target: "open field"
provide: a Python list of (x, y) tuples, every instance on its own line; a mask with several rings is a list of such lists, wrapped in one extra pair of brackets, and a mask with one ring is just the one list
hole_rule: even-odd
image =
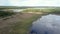
[(23, 14), (18, 14), (14, 16), (12, 17), (14, 18), (5, 19), (7, 20), (2, 20), (0, 24), (0, 34), (27, 34), (29, 30), (29, 28), (31, 25), (33, 21), (35, 21), (39, 16), (40, 18), (40, 14), (27, 13), (21, 13)]
[[(29, 34), (29, 30), (30, 32), (29, 28), (31, 27), (33, 21), (37, 20), (39, 18), (44, 15), (49, 14), (60, 14), (60, 10), (58, 9), (25, 9), (27, 10), (23, 10), (22, 12), (17, 13), (17, 14), (12, 16), (10, 15), (12, 17), (6, 16), (8, 17), (1, 20), (0, 18), (0, 34)], [(3, 13), (2, 13), (3, 15), (5, 14)], [(1, 13), (0, 12), (0, 14), (1, 14)], [(8, 14), (9, 14), (9, 13), (8, 12)]]

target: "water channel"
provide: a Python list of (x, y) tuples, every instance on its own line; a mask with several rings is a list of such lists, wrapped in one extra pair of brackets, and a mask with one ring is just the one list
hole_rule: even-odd
[(31, 32), (29, 33), (34, 34), (60, 34), (60, 15), (49, 14), (49, 15), (42, 16), (42, 17), (32, 23), (32, 25)]

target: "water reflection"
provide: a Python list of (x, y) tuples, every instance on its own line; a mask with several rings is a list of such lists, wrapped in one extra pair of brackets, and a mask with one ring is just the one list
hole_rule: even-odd
[(49, 14), (50, 15), (43, 16), (39, 19), (37, 21), (33, 22), (32, 27), (32, 32), (31, 30), (32, 33), (30, 34), (34, 33), (39, 34), (60, 34), (60, 16), (59, 15), (55, 15)]

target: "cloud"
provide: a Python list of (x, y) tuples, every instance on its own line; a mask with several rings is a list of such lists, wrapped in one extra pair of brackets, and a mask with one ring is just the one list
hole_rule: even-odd
[(18, 6), (60, 6), (60, 0), (0, 0), (0, 5), (5, 5)]
[(7, 0), (0, 0), (0, 6), (6, 6), (10, 5), (9, 1)]
[(22, 0), (24, 1), (18, 0), (9, 0), (12, 5), (21, 6), (60, 6), (59, 4), (60, 2), (57, 0)]
[(0, 3), (0, 5), (4, 5), (5, 1), (1, 0)]
[(32, 4), (32, 6), (37, 4), (37, 3), (39, 0), (34, 1), (36, 0), (28, 0), (24, 1), (16, 0), (9, 0), (11, 5), (23, 6), (25, 5), (26, 6), (31, 6)]

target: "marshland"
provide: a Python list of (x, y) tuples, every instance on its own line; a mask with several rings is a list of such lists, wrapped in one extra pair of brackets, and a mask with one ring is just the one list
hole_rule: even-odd
[[(37, 7), (34, 8), (34, 7), (33, 8), (32, 7), (31, 8), (30, 7), (29, 8), (24, 8), (25, 9), (17, 8), (17, 9), (15, 8), (15, 9), (12, 9), (12, 8), (4, 8), (4, 9), (3, 8), (2, 9), (0, 8), (0, 34), (34, 34), (35, 33), (35, 34), (55, 34), (55, 31), (56, 33), (60, 34), (60, 29), (59, 28), (57, 29), (57, 28), (55, 28), (55, 25), (58, 25), (58, 26), (56, 26), (57, 27), (60, 26), (59, 21), (60, 21), (60, 8), (57, 7), (53, 7), (53, 8), (52, 7), (51, 8), (49, 7), (48, 8), (45, 8), (45, 7), (44, 8), (37, 8)], [(52, 21), (53, 22), (53, 26), (51, 26)], [(52, 33), (52, 30), (54, 33)], [(57, 32), (58, 30), (59, 32)], [(57, 19), (57, 20), (54, 19)], [(50, 32), (51, 29), (51, 32)], [(42, 32), (42, 33), (39, 32)], [(56, 21), (56, 23), (55, 22)], [(56, 24), (56, 23), (58, 23)], [(48, 31), (48, 33), (47, 32)], [(58, 22), (57, 21), (58, 21)], [(51, 23), (50, 22), (51, 22)], [(50, 26), (49, 26), (50, 25)], [(53, 28), (54, 28), (54, 29)], [(39, 31), (40, 30), (40, 31)], [(37, 33), (36, 33), (37, 32)]]

